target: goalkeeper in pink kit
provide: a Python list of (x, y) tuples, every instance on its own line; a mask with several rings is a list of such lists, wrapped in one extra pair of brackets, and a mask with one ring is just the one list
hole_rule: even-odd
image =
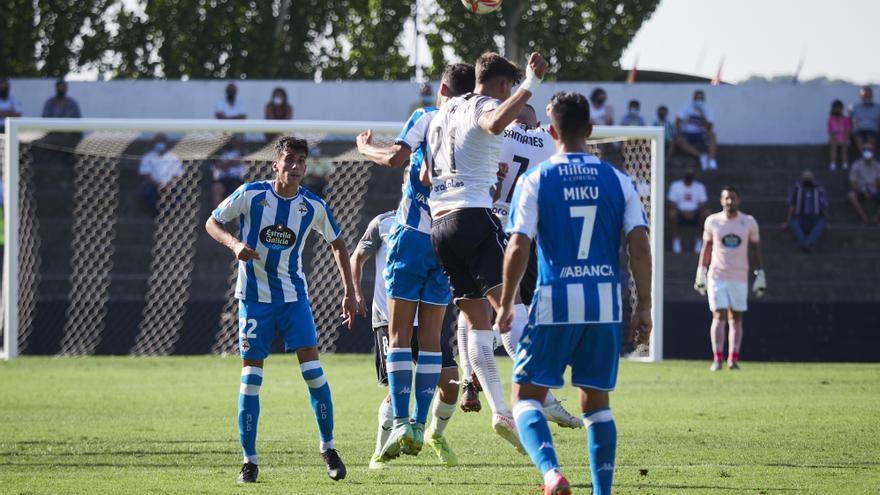
[(709, 308), (713, 315), (710, 331), (713, 355), (712, 371), (720, 370), (724, 359), (725, 329), (729, 327), (727, 364), (730, 370), (739, 369), (738, 361), (743, 332), (743, 314), (747, 309), (749, 270), (749, 257), (755, 276), (752, 290), (757, 297), (762, 297), (767, 287), (759, 245), (759, 227), (754, 217), (739, 211), (739, 195), (732, 186), (723, 186), (721, 196), (722, 211), (709, 216), (705, 221), (703, 235), (703, 247), (699, 258), (694, 289), (702, 295), (708, 295)]

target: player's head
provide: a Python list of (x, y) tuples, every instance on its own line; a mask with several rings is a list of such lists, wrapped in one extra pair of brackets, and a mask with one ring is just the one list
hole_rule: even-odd
[(475, 69), (473, 65), (461, 63), (446, 65), (441, 77), (441, 83), (437, 95), (437, 105), (442, 104), (446, 99), (472, 92), (475, 86)]
[(657, 116), (659, 120), (664, 121), (665, 121), (668, 115), (668, 108), (664, 105), (660, 105), (657, 109)]
[(720, 202), (723, 209), (726, 213), (732, 214), (737, 212), (740, 202), (740, 198), (738, 192), (732, 185), (724, 185), (721, 190)]
[(523, 76), (523, 69), (495, 52), (487, 52), (480, 56), (475, 63), (476, 86), (479, 88), (478, 93), (505, 101), (511, 94), (513, 86), (519, 83)]
[(280, 182), (284, 185), (298, 185), (305, 175), (307, 169), (306, 160), (308, 153), (308, 142), (304, 139), (288, 136), (282, 138), (276, 142), (275, 147), (276, 158), (272, 163), (272, 168), (276, 176), (276, 181)]
[(582, 146), (592, 132), (592, 125), (590, 121), (590, 112), (589, 103), (584, 95), (574, 92), (557, 92), (551, 99), (547, 107), (547, 114), (550, 120), (550, 127), (549, 131), (554, 140), (558, 142), (574, 144), (578, 143)]
[(528, 128), (531, 129), (537, 128), (539, 125), (536, 112), (534, 108), (531, 104), (526, 103), (515, 120), (516, 123), (524, 125)]

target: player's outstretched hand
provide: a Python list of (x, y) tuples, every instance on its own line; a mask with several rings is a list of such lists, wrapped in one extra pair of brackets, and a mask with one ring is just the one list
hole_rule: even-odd
[(242, 261), (259, 260), (261, 256), (255, 250), (246, 244), (238, 240), (232, 249), (235, 254), (237, 259)]
[(528, 63), (528, 67), (532, 70), (537, 78), (543, 79), (545, 75), (549, 64), (538, 52), (532, 52), (529, 59)]
[(629, 330), (628, 343), (635, 345), (645, 345), (649, 343), (649, 339), (653, 328), (651, 313), (651, 309), (637, 308), (633, 313)]
[(502, 305), (497, 314), (495, 323), (500, 333), (504, 334), (510, 331), (511, 329), (514, 317), (514, 311), (512, 305)]
[(343, 298), (341, 306), (342, 312), (340, 316), (342, 320), (343, 325), (350, 329), (352, 328), (355, 315), (364, 315), (365, 311), (362, 305), (360, 305), (354, 295), (345, 294)]
[(358, 148), (360, 149), (364, 146), (372, 145), (373, 136), (373, 132), (370, 128), (357, 136), (356, 141)]

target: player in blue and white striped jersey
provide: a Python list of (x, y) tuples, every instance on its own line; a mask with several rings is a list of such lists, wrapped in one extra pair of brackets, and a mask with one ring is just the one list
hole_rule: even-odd
[(538, 279), (527, 326), (517, 348), (514, 365), (513, 410), (521, 442), (544, 477), (546, 494), (570, 493), (567, 480), (561, 474), (541, 405), (549, 388), (560, 388), (564, 383), (563, 372), (570, 365), (572, 384), (579, 387), (584, 424), (588, 432), (588, 448), (594, 494), (611, 494), (617, 431), (609, 407), (609, 391), (615, 387), (620, 346), (620, 325), (622, 317), (620, 250), (621, 234), (625, 235), (629, 246), (630, 266), (639, 296), (626, 340), (646, 342), (651, 330), (651, 259), (646, 220), (635, 185), (627, 175), (585, 151), (585, 142), (591, 131), (588, 100), (581, 94), (563, 92), (555, 94), (547, 109), (558, 153), (518, 179), (507, 229), (511, 236), (505, 255), (501, 308), (496, 320), (501, 332), (509, 331), (514, 318), (514, 299), (528, 260), (532, 238), (537, 239)]
[[(238, 278), (235, 294), (239, 301), (239, 345), (243, 365), (239, 401), (239, 430), (244, 456), (239, 482), (255, 482), (257, 477), (256, 431), (259, 414), (259, 393), (263, 376), (263, 364), (276, 334), (281, 334), (287, 352), (296, 352), (303, 377), (308, 385), (312, 405), (320, 435), (320, 450), (330, 477), (335, 480), (345, 478), (346, 469), (333, 445), (333, 409), (329, 386), (320, 364), (317, 348), (317, 333), (308, 298), (307, 285), (302, 269), (302, 252), (309, 231), (316, 230), (330, 243), (345, 292), (342, 302), (343, 323), (350, 328), (355, 314), (365, 314), (356, 299), (344, 240), (329, 208), (323, 200), (300, 185), (307, 168), (308, 145), (306, 140), (286, 137), (276, 143), (276, 159), (272, 164), (275, 180), (244, 184), (217, 206), (205, 226), (212, 238), (230, 249), (239, 261)], [(238, 220), (240, 237), (233, 236), (222, 224)]]
[[(440, 334), (444, 315), (451, 296), (448, 282), (432, 250), (430, 231), (431, 217), (427, 202), (429, 191), (419, 178), (428, 176), (422, 165), (428, 141), (427, 128), (437, 110), (430, 108), (417, 109), (407, 122), (394, 145), (383, 147), (372, 144), (372, 131), (366, 131), (357, 137), (358, 152), (381, 166), (402, 167), (409, 160), (403, 195), (388, 242), (388, 258), (384, 275), (387, 289), (389, 321), (389, 347), (386, 360), (394, 423), (391, 433), (379, 454), (379, 460), (383, 462), (397, 457), (401, 454), (418, 455), (424, 442), (425, 425), (432, 398), (440, 376), (441, 362)], [(473, 90), (475, 77), (473, 65), (453, 64), (444, 69), (438, 94), (438, 105), (442, 105), (447, 99)], [(413, 374), (411, 339), (416, 308), (419, 314), (418, 327), (419, 353)], [(414, 389), (415, 405), (410, 419), (409, 398)]]

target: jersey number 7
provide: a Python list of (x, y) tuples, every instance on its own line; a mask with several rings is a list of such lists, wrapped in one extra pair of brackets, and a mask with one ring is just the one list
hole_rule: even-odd
[(582, 228), (579, 243), (577, 259), (588, 259), (597, 211), (597, 206), (593, 206), (574, 206), (570, 207), (570, 215), (572, 219), (577, 218), (583, 218)]

